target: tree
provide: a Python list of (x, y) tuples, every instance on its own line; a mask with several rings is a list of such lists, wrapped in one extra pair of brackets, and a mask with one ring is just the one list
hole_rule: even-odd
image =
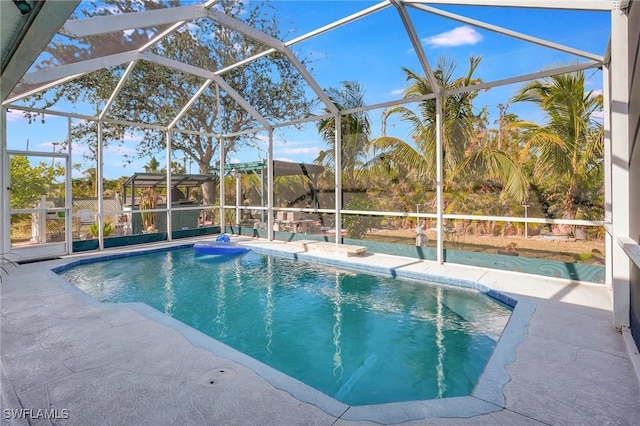
[[(436, 177), (436, 101), (432, 99), (419, 101), (416, 111), (406, 106), (400, 105), (389, 108), (383, 115), (384, 123), (392, 116), (399, 116), (401, 120), (408, 122), (412, 126), (411, 143), (393, 137), (383, 136), (372, 141), (372, 146), (383, 152), (378, 156), (390, 160), (395, 164), (404, 166), (413, 177), (433, 183)], [(468, 142), (472, 137), (475, 118), (472, 107), (472, 101), (478, 94), (474, 91), (467, 91), (444, 97), (442, 101), (443, 148), (443, 163), (445, 175), (452, 175), (463, 157)], [(442, 56), (433, 73), (441, 90), (455, 89), (480, 82), (472, 76), (481, 59), (472, 56), (469, 61), (470, 66), (466, 76), (454, 79), (453, 74), (456, 68), (456, 63)], [(435, 93), (429, 79), (406, 68), (403, 68), (410, 85), (404, 92), (403, 99), (409, 99)]]
[[(467, 191), (475, 179), (489, 179), (499, 181), (504, 196), (520, 202), (526, 198), (526, 180), (513, 159), (504, 151), (488, 147), (481, 147), (471, 150), (471, 142), (476, 136), (477, 125), (482, 116), (473, 113), (473, 101), (477, 95), (477, 91), (467, 90), (442, 97), (442, 130), (444, 187), (446, 192), (457, 185)], [(437, 135), (435, 98), (419, 101), (416, 111), (402, 104), (386, 110), (383, 118), (385, 123), (392, 116), (399, 116), (401, 120), (408, 122), (412, 126), (411, 142), (384, 135), (371, 141), (371, 146), (379, 152), (372, 164), (382, 164), (400, 169), (405, 176), (423, 182), (424, 186), (432, 190), (435, 186), (436, 174), (436, 151)], [(482, 82), (473, 76), (482, 58), (470, 56), (469, 61), (469, 69), (464, 77), (454, 78), (456, 63), (442, 57), (433, 73), (441, 90), (455, 90)], [(415, 98), (434, 93), (429, 79), (405, 68), (407, 80), (412, 82), (403, 95), (405, 99)]]
[[(363, 111), (340, 116), (341, 132), (341, 163), (348, 187), (354, 188), (356, 180), (356, 173), (358, 166), (362, 165), (366, 154), (371, 132), (370, 120), (366, 111)], [(327, 88), (327, 94), (329, 98), (339, 111), (350, 110), (365, 106), (363, 88), (355, 81), (343, 81), (341, 88)], [(321, 151), (314, 162), (320, 164), (325, 164), (329, 166), (335, 165), (335, 136), (336, 128), (335, 117), (320, 120), (317, 124), (317, 128), (322, 138), (331, 148)], [(325, 107), (325, 113), (330, 112)]]
[[(603, 103), (602, 95), (593, 91), (585, 91), (585, 74), (581, 71), (573, 73), (557, 75), (540, 80), (533, 81), (523, 86), (511, 102), (530, 102), (539, 106), (546, 115), (546, 121), (543, 125), (528, 121), (519, 121), (511, 125), (523, 131), (523, 147), (520, 159), (522, 163), (531, 162), (532, 179), (537, 186), (547, 188), (548, 205), (556, 205), (563, 218), (574, 219), (581, 205), (587, 203), (595, 207), (592, 194), (602, 191), (603, 170), (603, 126), (597, 118), (597, 113), (602, 111)], [(553, 200), (549, 192), (557, 194), (557, 199)]]
[(42, 195), (48, 195), (51, 191), (52, 186), (55, 182), (56, 177), (64, 176), (64, 169), (62, 165), (56, 164), (52, 166), (42, 161), (34, 165), (31, 164), (26, 156), (15, 155), (10, 157), (10, 180), (12, 183), (10, 197), (12, 209), (21, 209), (32, 208), (38, 205)]
[(146, 173), (158, 173), (160, 172), (159, 168), (160, 164), (157, 159), (153, 156), (152, 156), (147, 164), (143, 166), (144, 169)]
[[(153, 124), (168, 125), (198, 89), (203, 87), (205, 79), (144, 61), (138, 61), (116, 100), (106, 114), (108, 118)], [(282, 53), (276, 52), (224, 73), (221, 77), (260, 114), (273, 121), (286, 121), (306, 115), (311, 105), (306, 99), (304, 81), (293, 65)], [(207, 133), (201, 136), (191, 133), (172, 133), (172, 150), (183, 152), (185, 157), (193, 160), (202, 174), (209, 174), (219, 149), (222, 139), (211, 135), (228, 134), (255, 127), (255, 119), (236, 102), (228, 93), (212, 84), (203, 91), (200, 97), (178, 123), (178, 127), (190, 131)], [(201, 19), (192, 25), (184, 26), (152, 47), (150, 52), (206, 70), (220, 70), (267, 49), (267, 47), (209, 19)], [(33, 102), (44, 100), (46, 107), (60, 100), (90, 104), (99, 112), (115, 88), (124, 70), (123, 66), (97, 71), (37, 95)], [(80, 39), (73, 43), (54, 39), (51, 60), (45, 61), (43, 65), (87, 59), (107, 49), (111, 52), (137, 48), (148, 42), (152, 29), (136, 29), (124, 33), (103, 34), (97, 37)], [(214, 6), (226, 14), (240, 20), (274, 37), (279, 38), (278, 22), (266, 5), (234, 0), (224, 0)], [(106, 144), (122, 142), (125, 132), (141, 132), (144, 138), (137, 146), (140, 157), (166, 149), (166, 135), (157, 131), (129, 128), (118, 125), (105, 125), (102, 134)], [(155, 9), (180, 3), (173, 0), (161, 2), (139, 2), (105, 0), (102, 7), (91, 10), (84, 9), (80, 12), (87, 17), (103, 14), (134, 12), (141, 8)], [(96, 147), (96, 123), (82, 122), (75, 125), (73, 137), (91, 146)], [(225, 151), (228, 155), (242, 146), (255, 146), (258, 136), (252, 133), (224, 138)], [(206, 204), (213, 202), (213, 184), (203, 186), (203, 197)]]

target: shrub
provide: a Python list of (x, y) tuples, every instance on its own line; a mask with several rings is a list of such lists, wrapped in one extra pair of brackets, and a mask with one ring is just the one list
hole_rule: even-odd
[[(103, 226), (103, 233), (104, 237), (106, 237), (112, 234), (114, 230), (113, 224), (111, 223), (105, 223)], [(97, 237), (99, 233), (99, 231), (98, 224), (93, 223), (95, 224), (91, 224), (89, 228), (91, 233), (93, 237)]]

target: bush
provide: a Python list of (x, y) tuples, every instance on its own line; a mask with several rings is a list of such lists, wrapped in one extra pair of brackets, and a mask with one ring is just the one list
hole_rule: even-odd
[[(377, 217), (345, 214), (343, 217), (343, 224), (349, 238), (356, 239), (364, 239), (365, 236), (369, 229), (380, 223), (381, 219)], [(358, 196), (354, 196), (347, 204), (345, 207), (346, 210), (372, 210), (372, 204), (368, 199)]]
[[(112, 234), (114, 230), (113, 224), (111, 223), (105, 223), (103, 226), (103, 233), (104, 237), (106, 237)], [(93, 237), (98, 237), (99, 231), (98, 224), (93, 223), (95, 224), (91, 224), (89, 228), (91, 233)]]

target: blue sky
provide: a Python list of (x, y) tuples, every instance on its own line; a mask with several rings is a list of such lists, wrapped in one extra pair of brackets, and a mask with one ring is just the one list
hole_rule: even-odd
[[(390, 7), (350, 24), (292, 46), (293, 50), (302, 57), (311, 59), (312, 74), (321, 87), (339, 87), (342, 80), (357, 80), (365, 89), (365, 100), (370, 105), (399, 98), (407, 84), (402, 67), (421, 72), (420, 64), (395, 8)], [(476, 27), (409, 8), (409, 14), (430, 63), (433, 67), (442, 55), (457, 62), (456, 78), (466, 73), (470, 55), (481, 56), (482, 61), (475, 75), (486, 82), (538, 71), (545, 67), (570, 64), (578, 61), (575, 57), (547, 48), (513, 39)], [(588, 12), (487, 8), (468, 6), (438, 6), (444, 10), (592, 53), (604, 54), (610, 30), (608, 13)], [(289, 40), (378, 3), (369, 1), (276, 1), (272, 2), (278, 12), (279, 22), (285, 40)], [(50, 152), (56, 142), (66, 139), (67, 121), (61, 118), (49, 118), (46, 125), (39, 124), (28, 126), (14, 113), (9, 113), (8, 120), (9, 149), (25, 149), (29, 139), (29, 149)], [(320, 150), (327, 148), (316, 133), (314, 124), (310, 124), (302, 131), (286, 129), (276, 132), (275, 159), (312, 162)], [(482, 92), (478, 98), (478, 106), (488, 106), (493, 121), (497, 116), (497, 104), (506, 104), (520, 85), (516, 84)], [(110, 178), (139, 171), (148, 158), (124, 167), (121, 152), (107, 152), (105, 159), (105, 175)], [(230, 161), (250, 161), (266, 157), (266, 151), (244, 150), (234, 155)], [(540, 114), (529, 105), (512, 105), (509, 110), (525, 118), (540, 119)], [(601, 90), (601, 71), (587, 70), (588, 90)], [(380, 135), (380, 109), (370, 112), (373, 129), (372, 138)], [(387, 127), (388, 134), (406, 138), (407, 130), (400, 122)], [(124, 142), (126, 149), (135, 152), (136, 137)], [(165, 161), (161, 152), (155, 156), (161, 163)], [(84, 148), (76, 147), (74, 153), (79, 154)], [(74, 155), (74, 163), (82, 160)]]

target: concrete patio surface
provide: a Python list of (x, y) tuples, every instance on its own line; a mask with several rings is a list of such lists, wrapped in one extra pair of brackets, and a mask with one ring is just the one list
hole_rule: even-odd
[[(521, 300), (531, 307), (524, 333), (516, 343), (515, 352), (504, 369), (508, 379), (496, 392), (474, 392), (475, 396), (401, 406), (349, 407), (281, 376), (253, 360), (142, 304), (102, 305), (52, 273), (52, 268), (96, 253), (11, 267), (1, 286), (2, 424), (65, 425), (333, 425), (376, 424), (368, 421), (357, 421), (363, 410), (403, 413), (402, 417), (378, 417), (380, 422), (420, 425), (640, 425), (640, 385), (634, 365), (639, 357), (612, 324), (611, 302), (605, 286), (430, 262), (377, 254), (348, 259), (352, 262), (401, 268), (475, 281)], [(246, 243), (270, 249), (299, 250), (289, 243), (254, 240)]]

